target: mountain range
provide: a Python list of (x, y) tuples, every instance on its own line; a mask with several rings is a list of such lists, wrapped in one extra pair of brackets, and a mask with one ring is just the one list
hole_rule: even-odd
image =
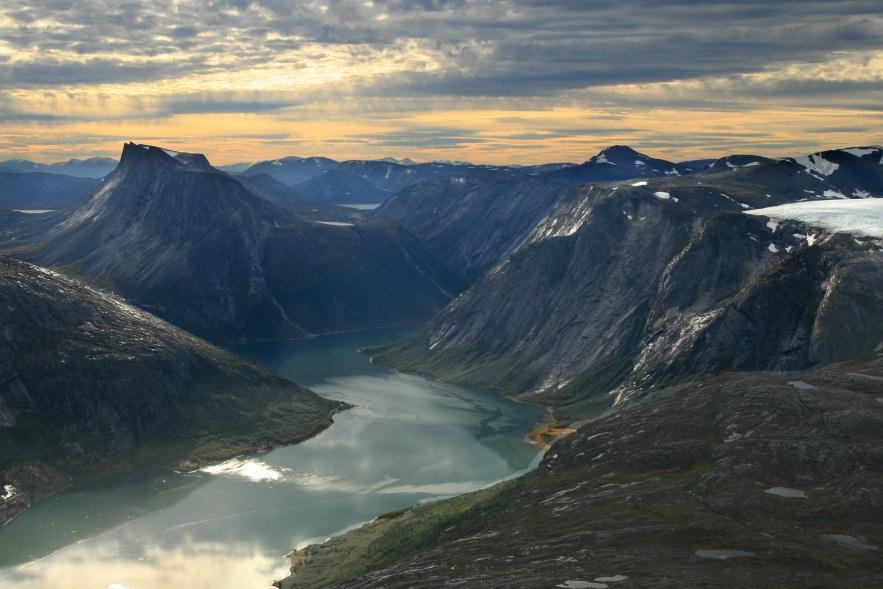
[(255, 195), (233, 177), (212, 168), (203, 155), (168, 152), (160, 148), (127, 143), (118, 167), (80, 207), (21, 254), (44, 266), (62, 267), (113, 290), (132, 302), (192, 332), (221, 342), (304, 336), (319, 333), (424, 319), (460, 290), (460, 279), (429, 255), (415, 237), (391, 224), (376, 221), (358, 224), (313, 221)]
[(67, 161), (47, 164), (38, 163), (27, 160), (10, 160), (0, 161), (0, 171), (7, 172), (38, 172), (50, 174), (57, 174), (82, 178), (101, 179), (112, 171), (117, 165), (117, 160), (104, 157), (94, 157), (85, 159), (71, 159)]
[(72, 206), (81, 201), (96, 187), (99, 181), (89, 178), (83, 178), (52, 173), (7, 171), (0, 170), (0, 209), (52, 209)]
[(495, 388), (557, 406), (561, 414), (576, 418), (600, 405), (644, 395), (648, 389), (675, 386), (694, 375), (729, 369), (758, 370), (798, 370), (871, 352), (883, 341), (875, 309), (883, 308), (877, 285), (883, 273), (875, 236), (830, 233), (797, 221), (768, 221), (743, 211), (785, 203), (850, 195), (883, 195), (883, 167), (878, 162), (881, 153), (868, 147), (778, 161), (770, 160), (693, 178), (680, 176), (579, 186), (563, 192), (548, 212), (513, 251), (433, 319), (426, 331), (407, 341), (375, 351), (375, 361), (456, 382)]
[[(42, 265), (0, 258), (1, 327), (0, 449), (5, 517), (77, 480), (142, 465), (197, 465), (239, 452), (302, 440), (326, 426), (342, 407), (202, 341), (233, 342), (289, 338), (389, 324), (425, 322), (423, 330), (404, 340), (366, 350), (374, 363), (447, 381), (492, 389), (549, 410), (534, 438), (553, 445), (534, 472), (483, 491), (381, 516), (358, 530), (292, 553), (293, 574), (279, 587), (428, 587), (449, 586), (603, 588), (633, 586), (803, 586), (809, 574), (823, 586), (870, 586), (878, 579), (880, 455), (883, 388), (883, 147), (855, 147), (777, 159), (746, 154), (675, 163), (612, 145), (580, 165), (481, 166), (465, 163), (293, 158), (215, 169), (204, 156), (128, 143), (115, 170), (45, 215), (0, 211), (0, 238), (5, 254)], [(381, 204), (372, 212), (334, 206), (339, 204)], [(7, 172), (35, 180), (44, 172)], [(555, 442), (550, 432), (571, 434)]]

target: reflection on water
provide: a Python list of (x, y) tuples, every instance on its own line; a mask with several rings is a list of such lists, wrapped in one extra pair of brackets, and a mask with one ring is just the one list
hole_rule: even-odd
[(507, 401), (495, 394), (435, 383), (413, 376), (392, 373), (371, 364), (355, 348), (396, 339), (406, 332), (389, 329), (325, 337), (305, 342), (279, 342), (236, 348), (237, 352), (278, 371), (327, 396), (349, 402), (357, 407), (336, 416), (334, 426), (303, 444), (236, 459), (190, 474), (142, 473), (103, 480), (39, 503), (0, 532), (0, 587), (71, 589), (154, 589), (172, 587), (224, 589), (266, 587), (270, 580), (284, 576), (288, 565), (282, 557), (288, 551), (371, 519), (375, 515), (426, 500), (476, 489), (528, 467), (537, 453), (521, 439), (539, 415), (532, 408)]

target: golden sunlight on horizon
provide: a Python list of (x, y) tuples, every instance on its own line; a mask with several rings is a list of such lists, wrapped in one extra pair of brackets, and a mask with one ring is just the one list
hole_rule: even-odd
[[(216, 164), (313, 155), (342, 159), (396, 157), (420, 161), (447, 159), (520, 164), (585, 160), (607, 145), (625, 144), (650, 155), (679, 160), (745, 153), (772, 156), (803, 154), (826, 148), (883, 143), (883, 48), (866, 40), (882, 19), (859, 13), (840, 30), (793, 18), (768, 22), (769, 31), (761, 30), (739, 10), (706, 17), (698, 28), (691, 10), (682, 7), (642, 17), (600, 8), (568, 9), (566, 27), (552, 9), (517, 3), (500, 12), (492, 4), (470, 5), (467, 16), (444, 4), (431, 12), (360, 1), (334, 7), (312, 3), (288, 10), (257, 2), (220, 4), (209, 14), (197, 3), (184, 1), (115, 9), (99, 15), (71, 8), (49, 14), (35, 6), (0, 8), (0, 160), (19, 157), (47, 163), (77, 157), (118, 156), (122, 143), (130, 140), (204, 153)], [(120, 18), (133, 23), (120, 31)]]
[[(266, 113), (223, 113), (183, 114), (157, 120), (115, 120), (111, 122), (35, 123), (3, 126), (3, 141), (13, 144), (28, 138), (28, 144), (0, 150), (0, 159), (27, 159), (45, 163), (80, 157), (118, 157), (124, 142), (131, 141), (204, 154), (216, 165), (281, 158), (287, 156), (322, 156), (338, 159), (410, 158), (416, 161), (460, 160), (491, 164), (532, 164), (548, 162), (582, 162), (609, 145), (625, 144), (651, 156), (674, 160), (698, 159), (740, 153), (773, 156), (797, 155), (830, 148), (875, 144), (883, 134), (882, 122), (859, 133), (847, 126), (862, 112), (803, 109), (726, 112), (664, 109), (610, 113), (564, 108), (544, 111), (513, 110), (437, 111), (390, 118), (337, 120), (312, 119), (290, 120)], [(413, 129), (426, 130), (427, 141), (454, 136), (450, 146), (399, 146), (383, 141), (386, 136)], [(812, 129), (822, 126), (832, 130), (813, 138)], [(690, 142), (677, 138), (685, 134), (695, 137)], [(589, 126), (592, 133), (579, 132)]]

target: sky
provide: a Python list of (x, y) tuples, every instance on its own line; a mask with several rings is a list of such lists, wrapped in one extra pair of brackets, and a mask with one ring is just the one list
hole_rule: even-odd
[(679, 160), (735, 153), (795, 155), (832, 147), (883, 144), (883, 13), (879, 0), (712, 0), (707, 2), (652, 0), (309, 0), (20, 0), (0, 3), (0, 159), (23, 158), (47, 162), (77, 157), (117, 156), (127, 140), (206, 154), (216, 164), (269, 159), (290, 155), (348, 158), (410, 157), (416, 160), (451, 159), (488, 163), (582, 162), (608, 144), (627, 144), (647, 154)]

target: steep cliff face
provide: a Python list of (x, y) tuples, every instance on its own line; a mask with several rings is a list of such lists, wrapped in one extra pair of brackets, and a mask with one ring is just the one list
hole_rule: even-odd
[(513, 394), (531, 394), (560, 408), (562, 416), (577, 417), (608, 401), (602, 393), (613, 392), (612, 400), (623, 401), (655, 388), (678, 384), (693, 375), (733, 368), (793, 370), (873, 351), (881, 342), (878, 320), (863, 321), (883, 306), (879, 280), (883, 261), (874, 237), (830, 233), (799, 222), (775, 221), (743, 214), (746, 210), (808, 197), (802, 188), (780, 189), (795, 172), (791, 163), (772, 163), (767, 170), (759, 165), (701, 178), (670, 178), (579, 187), (564, 193), (518, 249), (443, 310), (420, 337), (374, 352), (379, 362), (448, 379), (497, 388)]
[(418, 589), (450, 586), (528, 589), (542, 587), (603, 588), (762, 587), (871, 587), (878, 583), (883, 521), (879, 507), (883, 468), (883, 363), (879, 356), (802, 374), (731, 373), (695, 382), (682, 390), (596, 420), (556, 443), (533, 473), (483, 491), (382, 516), (359, 529), (292, 554), (292, 575), (278, 584), (285, 589), (353, 588)]
[(506, 171), (490, 171), (482, 170), (422, 182), (408, 187), (397, 193), (376, 210), (374, 215), (400, 224), (416, 235), (449, 267), (465, 274), (469, 279), (474, 280), (520, 245), (540, 219), (547, 214), (566, 185), (562, 183)]
[(155, 147), (126, 144), (120, 166), (82, 206), (48, 234), (29, 256), (43, 265), (61, 266), (112, 288), (132, 302), (200, 335), (222, 341), (289, 337), (425, 318), (447, 301), (460, 287), (459, 279), (436, 261), (408, 233), (381, 223), (362, 225), (314, 222), (252, 194), (237, 180), (212, 168), (203, 156), (171, 153)]
[(18, 507), (79, 480), (141, 465), (189, 468), (246, 452), (302, 440), (327, 427), (342, 404), (328, 401), (291, 382), (225, 352), (117, 298), (50, 270), (0, 257), (0, 487), (13, 486)]

